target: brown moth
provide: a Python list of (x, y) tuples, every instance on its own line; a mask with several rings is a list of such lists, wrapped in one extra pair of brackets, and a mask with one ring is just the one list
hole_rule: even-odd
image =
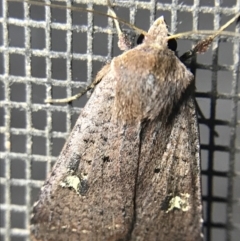
[[(175, 241), (203, 240), (202, 229), (202, 205), (201, 200), (199, 138), (194, 96), (194, 83), (192, 75), (168, 47), (168, 31), (162, 17), (154, 22), (141, 45), (115, 58), (99, 72), (90, 89), (98, 83), (96, 89), (80, 115), (75, 126), (50, 175), (42, 188), (39, 200), (34, 206), (31, 224), (31, 239), (40, 241), (61, 240), (77, 241), (82, 240), (94, 241), (99, 240), (152, 240)], [(216, 34), (195, 46), (193, 50), (188, 52), (179, 59), (187, 59), (197, 52), (204, 52), (221, 29)], [(132, 45), (121, 42), (127, 49)]]
[(193, 76), (169, 48), (167, 39), (168, 31), (164, 21), (161, 16), (154, 23), (149, 30), (142, 44), (116, 57), (99, 72), (95, 81), (99, 82), (87, 104), (82, 111), (73, 130), (66, 143), (50, 175), (41, 190), (39, 200), (34, 206), (31, 224), (31, 240), (46, 241), (100, 241), (130, 240), (195, 241), (202, 240), (202, 211), (200, 173), (200, 151), (198, 126), (194, 98), (194, 83)]

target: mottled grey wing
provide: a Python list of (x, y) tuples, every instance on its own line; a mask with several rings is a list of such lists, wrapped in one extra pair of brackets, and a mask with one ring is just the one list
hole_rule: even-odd
[(195, 241), (203, 239), (202, 230), (202, 209), (201, 194), (200, 171), (200, 158), (199, 154), (200, 150), (199, 142), (197, 118), (194, 100), (191, 95), (181, 101), (183, 102), (176, 109), (171, 122), (163, 123), (157, 121), (147, 124), (141, 134), (141, 152), (139, 162), (138, 176), (136, 183), (136, 196), (134, 201), (135, 215), (135, 222), (132, 234), (133, 240), (156, 240), (169, 241), (173, 240), (180, 241)]
[(126, 238), (132, 225), (134, 212), (135, 178), (137, 174), (138, 159), (139, 153), (139, 128), (134, 126), (132, 127), (125, 127), (112, 121), (112, 109), (114, 98), (114, 88), (115, 82), (108, 73), (102, 80), (96, 88), (93, 94), (85, 107), (82, 111), (72, 132), (54, 167), (52, 172), (42, 188), (39, 201), (34, 205), (31, 229), (31, 234), (32, 240), (51, 241), (69, 241), (122, 240)]

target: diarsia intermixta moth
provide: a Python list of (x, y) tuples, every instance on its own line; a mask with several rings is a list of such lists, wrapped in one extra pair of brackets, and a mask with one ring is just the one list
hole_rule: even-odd
[[(193, 75), (176, 55), (174, 50), (169, 48), (169, 33), (163, 17), (158, 17), (144, 36), (142, 43), (133, 48), (125, 44), (125, 52), (114, 58), (101, 69), (95, 79), (94, 83), (98, 83), (86, 105), (83, 109), (63, 149), (48, 178), (43, 185), (38, 201), (34, 206), (31, 221), (31, 240), (36, 241), (142, 241), (148, 240), (169, 241), (198, 241), (203, 240), (202, 228), (203, 224), (202, 211), (200, 170), (200, 152), (199, 135), (195, 99), (195, 88)], [(212, 40), (208, 38), (197, 45), (191, 53), (203, 52)], [(121, 38), (121, 47), (126, 42)]]

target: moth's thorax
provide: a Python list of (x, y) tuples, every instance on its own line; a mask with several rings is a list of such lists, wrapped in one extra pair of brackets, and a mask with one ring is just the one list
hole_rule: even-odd
[[(171, 51), (167, 49), (160, 45), (154, 43), (150, 44), (148, 44), (144, 43), (139, 46), (126, 52), (119, 56), (113, 59), (111, 65), (113, 69), (114, 69), (116, 65), (118, 69), (119, 68), (123, 71), (127, 69), (131, 69), (131, 72), (136, 72), (136, 74), (140, 75), (144, 73), (146, 74), (148, 73), (155, 72), (155, 69), (160, 66), (159, 65), (158, 61), (159, 57), (164, 56), (169, 54), (172, 55), (174, 54), (168, 51)], [(151, 54), (153, 53), (160, 53), (158, 54)], [(164, 62), (160, 64), (164, 65)], [(124, 75), (124, 72), (120, 73)]]
[(192, 75), (175, 55), (174, 52), (160, 45), (143, 43), (143, 44), (133, 49), (128, 51), (114, 59), (111, 64), (111, 70), (112, 70), (116, 80), (116, 90), (114, 111), (114, 115), (120, 120), (127, 122), (131, 122), (140, 121), (144, 119), (148, 119), (152, 120), (160, 116), (165, 119), (167, 119), (172, 110), (185, 91), (192, 82), (193, 78)]

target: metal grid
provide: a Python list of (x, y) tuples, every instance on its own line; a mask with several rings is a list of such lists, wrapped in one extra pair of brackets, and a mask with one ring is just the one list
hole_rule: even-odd
[[(0, 78), (1, 89), (0, 94), (1, 99), (0, 110), (0, 132), (1, 140), (0, 151), (1, 215), (0, 232), (1, 240), (28, 240), (28, 229), (31, 206), (36, 199), (40, 188), (58, 155), (82, 107), (86, 101), (86, 97), (69, 105), (49, 105), (44, 103), (44, 99), (50, 97), (65, 97), (77, 92), (79, 86), (91, 82), (92, 78), (102, 65), (113, 56), (121, 53), (117, 48), (112, 21), (106, 18), (93, 15), (89, 13), (75, 13), (68, 10), (58, 10), (47, 7), (30, 6), (26, 3), (12, 3), (2, 0), (0, 23), (1, 23), (1, 42), (0, 51), (1, 55)], [(210, 241), (233, 240), (239, 240), (240, 234), (240, 93), (240, 56), (240, 43), (234, 37), (224, 36), (214, 42), (210, 51), (192, 62), (190, 68), (196, 74), (197, 100), (207, 119), (208, 126), (203, 124), (204, 120), (200, 120), (200, 128), (202, 152), (202, 164), (203, 192), (205, 224), (205, 240)], [(240, 0), (224, 1), (176, 0), (148, 1), (118, 0), (114, 4), (117, 15), (143, 28), (147, 29), (156, 16), (163, 15), (169, 24), (171, 32), (180, 32), (184, 30), (211, 29), (217, 29), (234, 14), (240, 11)], [(107, 12), (106, 1), (81, 1), (81, 7), (99, 10), (103, 12)], [(190, 48), (192, 43), (202, 37), (196, 36), (185, 40), (180, 40), (178, 49), (182, 52)], [(228, 31), (240, 32), (239, 28), (232, 26)], [(218, 131), (219, 137), (214, 136), (214, 130)], [(67, 5), (71, 6), (73, 1), (67, 0)]]

